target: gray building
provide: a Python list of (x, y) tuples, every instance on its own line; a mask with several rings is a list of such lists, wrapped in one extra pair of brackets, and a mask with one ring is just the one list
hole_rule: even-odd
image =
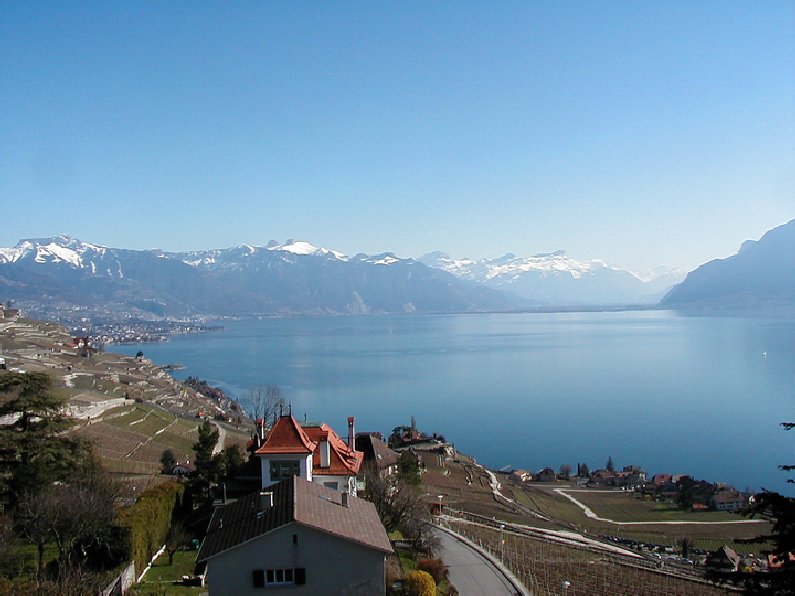
[(291, 477), (264, 490), (216, 508), (196, 562), (207, 562), (206, 580), (210, 595), (235, 594), (309, 594), (372, 595), (385, 594), (385, 558), (392, 550), (389, 540), (372, 503), (296, 477)]

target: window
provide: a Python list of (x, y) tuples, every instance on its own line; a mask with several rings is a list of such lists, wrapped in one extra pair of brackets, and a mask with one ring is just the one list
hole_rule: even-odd
[(279, 569), (253, 570), (253, 587), (273, 587), (292, 584), (297, 585), (301, 585), (305, 584), (305, 568), (283, 568)]
[(339, 490), (339, 486), (338, 482), (324, 482), (323, 485), (324, 486), (331, 489), (335, 490)]
[(272, 481), (280, 481), (295, 476), (300, 476), (300, 461), (270, 461), (270, 475)]

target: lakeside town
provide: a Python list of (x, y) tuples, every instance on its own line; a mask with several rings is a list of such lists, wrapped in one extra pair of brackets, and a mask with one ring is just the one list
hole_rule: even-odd
[[(200, 379), (174, 380), (165, 369), (140, 356), (119, 356), (95, 347), (89, 336), (74, 336), (59, 325), (25, 320), (17, 310), (4, 308), (0, 319), (3, 377), (9, 381), (33, 374), (46, 374), (64, 400), (58, 417), (67, 416), (73, 436), (90, 442), (110, 476), (119, 483), (113, 507), (133, 508), (147, 495), (175, 481), (183, 500), (187, 499), (179, 544), (169, 556), (181, 562), (183, 574), (167, 581), (187, 588), (225, 594), (229, 569), (241, 565), (227, 535), (233, 518), (244, 526), (262, 517), (261, 501), (267, 495), (266, 511), (278, 511), (278, 499), (319, 499), (357, 518), (365, 534), (341, 538), (371, 546), (366, 558), (382, 560), (379, 590), (373, 590), (376, 574), (366, 580), (369, 593), (411, 593), (416, 570), (427, 572), (446, 594), (467, 593), (448, 575), (438, 532), (473, 545), (501, 576), (529, 593), (542, 588), (557, 594), (565, 582), (580, 587), (609, 578), (610, 585), (647, 585), (653, 594), (663, 585), (679, 586), (677, 593), (724, 593), (775, 574), (783, 562), (746, 540), (771, 531), (767, 516), (749, 518), (737, 514), (753, 508), (753, 496), (732, 487), (671, 473), (648, 476), (640, 465), (615, 466), (610, 457), (603, 468), (591, 470), (585, 462), (538, 470), (487, 470), (445, 438), (451, 428), (424, 434), (414, 420), (387, 433), (355, 429), (355, 417), (341, 411), (333, 422), (297, 421), (277, 387), (258, 388), (249, 410)], [(277, 567), (265, 569), (254, 584), (314, 582), (320, 573), (326, 590), (331, 580), (353, 583), (354, 579), (313, 570), (308, 567)], [(147, 575), (164, 572), (153, 553), (138, 553), (115, 584), (142, 594), (152, 587)], [(26, 575), (39, 585), (57, 585), (73, 555), (64, 551), (50, 572), (42, 560), (28, 559), (10, 585)], [(354, 523), (339, 520), (335, 508), (314, 521), (330, 536), (339, 536), (342, 527)], [(5, 479), (14, 478), (20, 459), (6, 448), (2, 460)], [(263, 538), (252, 543), (278, 560), (279, 545)], [(20, 416), (8, 412), (0, 420), (4, 433), (19, 426)], [(6, 491), (3, 497), (7, 512), (14, 511), (14, 496)], [(252, 541), (265, 527), (257, 524), (245, 530)], [(166, 546), (173, 527), (167, 523), (160, 541)], [(290, 524), (301, 524), (302, 512), (296, 511)], [(599, 565), (582, 568), (582, 560), (600, 561)], [(347, 418), (347, 434), (334, 431)], [(564, 554), (568, 564), (552, 570)], [(345, 544), (323, 547), (346, 550)]]

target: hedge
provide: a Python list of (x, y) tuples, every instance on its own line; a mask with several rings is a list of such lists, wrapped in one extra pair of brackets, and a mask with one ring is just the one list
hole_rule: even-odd
[(140, 575), (157, 550), (165, 544), (166, 536), (172, 522), (172, 514), (176, 503), (184, 491), (184, 485), (170, 482), (156, 486), (142, 493), (135, 504), (119, 511), (116, 518), (116, 525), (127, 529), (129, 549), (135, 564), (136, 576)]

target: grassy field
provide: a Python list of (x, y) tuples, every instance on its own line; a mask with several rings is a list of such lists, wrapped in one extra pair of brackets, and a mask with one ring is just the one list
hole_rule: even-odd
[[(684, 536), (688, 538), (697, 549), (713, 550), (725, 544), (742, 553), (759, 552), (760, 545), (736, 543), (737, 539), (750, 538), (769, 532), (769, 523), (737, 524), (652, 524), (624, 525), (598, 521), (586, 517), (582, 509), (561, 495), (545, 487), (532, 486), (514, 487), (511, 491), (517, 501), (554, 519), (563, 527), (568, 527), (594, 535), (609, 535), (641, 542), (676, 547)], [(698, 521), (717, 522), (743, 520), (741, 516), (725, 512), (692, 513), (671, 509), (670, 505), (658, 505), (635, 498), (629, 493), (607, 491), (603, 492), (571, 492), (572, 496), (589, 507), (599, 516), (623, 522), (686, 521)], [(529, 520), (529, 525), (541, 525)]]
[(655, 503), (643, 500), (632, 493), (616, 491), (570, 491), (570, 495), (589, 508), (598, 516), (620, 522), (645, 522), (666, 521), (713, 522), (736, 521), (746, 519), (739, 515), (728, 512), (709, 511), (705, 512), (693, 512), (680, 509), (671, 503)]
[(188, 587), (181, 585), (174, 585), (175, 581), (180, 581), (183, 575), (192, 575), (197, 551), (190, 550), (188, 551), (179, 551), (174, 555), (173, 565), (168, 565), (168, 557), (165, 553), (158, 558), (144, 577), (142, 582), (133, 587), (133, 594), (143, 596), (163, 595), (167, 596), (176, 595), (200, 594), (207, 592), (207, 587)]

